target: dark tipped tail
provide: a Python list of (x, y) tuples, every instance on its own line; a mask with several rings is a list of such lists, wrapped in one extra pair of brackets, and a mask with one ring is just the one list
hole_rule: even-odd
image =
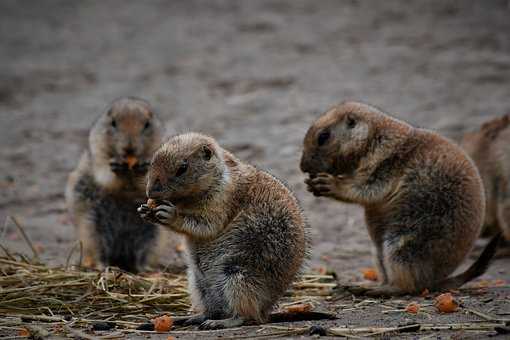
[(306, 312), (275, 312), (270, 314), (269, 319), (269, 323), (292, 322), (304, 321), (321, 320), (333, 320), (338, 318), (334, 314), (321, 312), (308, 311)]
[(499, 242), (502, 237), (502, 233), (498, 232), (490, 241), (484, 249), (478, 259), (464, 272), (460, 274), (446, 279), (438, 283), (434, 288), (435, 291), (455, 289), (485, 273), (489, 266), (497, 250)]

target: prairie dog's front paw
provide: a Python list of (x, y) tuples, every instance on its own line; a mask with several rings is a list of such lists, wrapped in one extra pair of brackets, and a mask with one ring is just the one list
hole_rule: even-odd
[(142, 204), (137, 210), (141, 217), (145, 220), (152, 223), (165, 225), (169, 225), (175, 219), (177, 215), (175, 206), (171, 202), (167, 201), (159, 201), (149, 199), (147, 204)]
[(127, 173), (128, 172), (128, 168), (127, 164), (116, 161), (111, 161), (109, 165), (112, 172), (118, 175)]
[(138, 213), (139, 213), (142, 218), (146, 218), (152, 211), (152, 209), (146, 204), (141, 204), (139, 208), (137, 208)]
[(305, 182), (308, 185), (307, 190), (311, 192), (316, 196), (322, 196), (333, 197), (338, 190), (337, 186), (339, 181), (342, 179), (342, 176), (335, 176), (330, 174), (324, 173), (319, 173), (313, 178), (306, 179)]
[(133, 167), (133, 172), (137, 175), (142, 176), (146, 174), (150, 165), (150, 162), (137, 162)]
[(176, 208), (171, 202), (167, 201), (162, 201), (157, 203), (157, 206), (153, 209), (154, 215), (157, 221), (157, 223), (168, 226), (171, 225), (177, 216), (177, 212)]

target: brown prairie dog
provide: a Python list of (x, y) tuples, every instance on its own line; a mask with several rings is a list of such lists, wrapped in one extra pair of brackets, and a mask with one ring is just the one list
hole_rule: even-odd
[(375, 295), (395, 295), (407, 293), (419, 293), (425, 289), (436, 290), (455, 288), (483, 273), (486, 269), (497, 245), (497, 238), (487, 246), (480, 258), (464, 273), (453, 277), (449, 277), (467, 256), (479, 234), (484, 217), (485, 201), (482, 182), (475, 166), (466, 154), (457, 146), (435, 133), (417, 128), (389, 116), (374, 107), (358, 102), (346, 102), (332, 108), (315, 121), (306, 134), (301, 164), (301, 170), (311, 176), (306, 182), (310, 191), (316, 195), (333, 198), (343, 202), (359, 204), (364, 207), (367, 227), (375, 248), (375, 259), (382, 285), (368, 293)]
[(159, 254), (169, 238), (166, 231), (142, 220), (136, 210), (139, 205), (145, 201), (145, 175), (153, 153), (161, 143), (162, 133), (162, 124), (155, 115), (149, 103), (137, 98), (127, 97), (116, 100), (96, 121), (90, 132), (88, 149), (84, 152), (76, 169), (70, 174), (66, 192), (67, 204), (77, 230), (78, 238), (82, 242), (85, 258), (84, 265), (92, 267), (117, 266), (124, 270), (136, 272), (144, 269), (147, 265), (157, 263)]
[(178, 322), (188, 324), (199, 324), (201, 328), (210, 329), (240, 326), (247, 320), (266, 322), (273, 307), (288, 288), (301, 269), (307, 248), (304, 219), (297, 201), (290, 190), (270, 174), (242, 162), (230, 153), (220, 147), (214, 139), (197, 133), (189, 133), (172, 137), (155, 154), (148, 173), (147, 196), (158, 203), (154, 210), (144, 204), (138, 209), (144, 218), (185, 236), (188, 259), (189, 288), (194, 308), (201, 313)]
[(506, 240), (510, 242), (510, 113), (501, 117), (493, 119), (487, 122), (477, 131), (465, 134), (461, 145), (472, 158), (477, 166), (483, 180), (486, 194), (486, 207), (485, 228), (489, 229), (489, 233), (493, 233), (502, 230)]

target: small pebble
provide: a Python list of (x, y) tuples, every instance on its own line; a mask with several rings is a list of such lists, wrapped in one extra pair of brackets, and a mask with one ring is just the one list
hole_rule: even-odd
[(114, 324), (106, 322), (96, 322), (92, 324), (92, 330), (97, 331), (107, 331), (112, 329), (113, 327), (114, 329)]
[(313, 335), (326, 336), (327, 334), (327, 332), (325, 328), (319, 325), (314, 325), (310, 327), (309, 331), (309, 335)]
[(501, 326), (499, 327), (495, 327), (495, 331), (499, 334), (510, 334), (510, 327), (505, 327)]

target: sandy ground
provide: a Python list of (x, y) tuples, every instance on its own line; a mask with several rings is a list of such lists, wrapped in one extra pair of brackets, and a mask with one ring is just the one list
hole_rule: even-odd
[[(192, 130), (207, 132), (243, 159), (271, 172), (288, 183), (300, 199), (313, 230), (313, 267), (324, 266), (335, 270), (342, 281), (360, 280), (359, 268), (371, 265), (370, 246), (360, 208), (315, 198), (306, 192), (298, 165), (304, 133), (315, 117), (333, 104), (345, 99), (358, 99), (374, 104), (413, 124), (437, 130), (453, 138), (491, 117), (510, 111), (510, 10), (506, 1), (244, 1), (142, 1), (126, 3), (121, 1), (49, 1), (25, 2), (7, 0), (0, 3), (0, 222), (10, 215), (18, 216), (29, 235), (48, 260), (61, 263), (74, 242), (74, 231), (66, 216), (63, 192), (67, 175), (76, 164), (93, 120), (113, 98), (125, 95), (142, 96), (158, 107), (169, 133)], [(403, 316), (382, 314), (375, 303), (358, 314), (336, 308), (341, 318), (336, 324), (366, 325), (403, 323)], [(507, 316), (510, 311), (510, 293), (504, 289), (495, 294), (501, 301), (482, 299), (469, 302), (483, 310)], [(0, 235), (3, 244), (13, 251), (28, 252), (12, 223), (8, 223)], [(482, 279), (510, 279), (509, 259), (499, 259)], [(448, 317), (432, 315), (438, 322)]]

